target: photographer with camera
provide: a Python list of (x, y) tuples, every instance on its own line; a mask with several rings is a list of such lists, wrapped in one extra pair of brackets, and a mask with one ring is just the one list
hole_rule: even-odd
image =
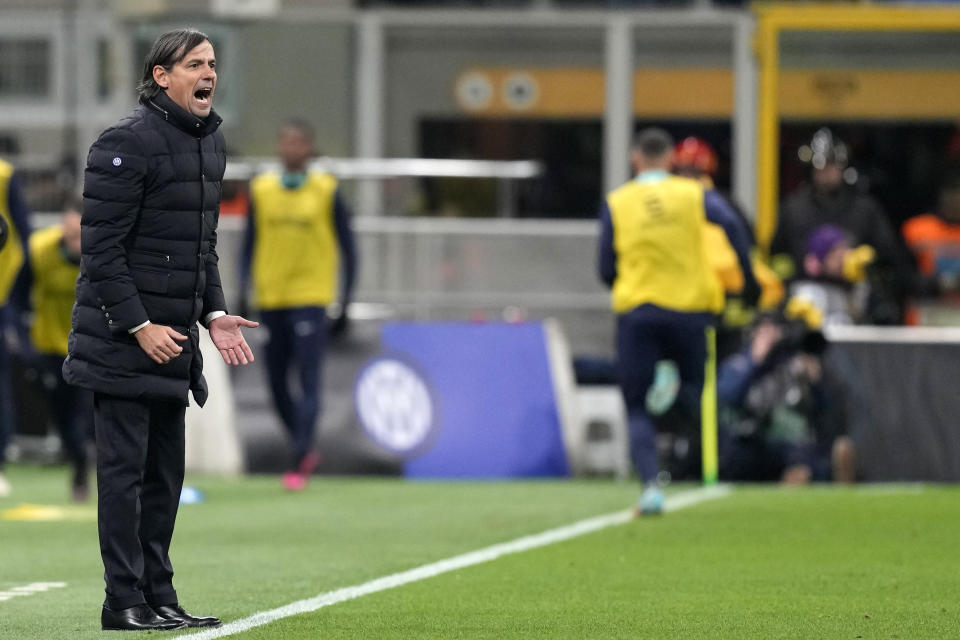
[(819, 329), (823, 316), (816, 307), (801, 299), (792, 299), (782, 312), (763, 315), (751, 330), (745, 349), (722, 362), (718, 372), (718, 399), (721, 408), (720, 431), (720, 476), (726, 480), (743, 481), (781, 481), (788, 484), (800, 484), (817, 481), (853, 482), (855, 477), (853, 440), (848, 436), (847, 390), (826, 359), (828, 345)]

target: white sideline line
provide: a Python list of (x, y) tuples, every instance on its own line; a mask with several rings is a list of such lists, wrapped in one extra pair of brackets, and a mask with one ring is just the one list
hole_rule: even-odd
[[(633, 510), (629, 509), (591, 518), (560, 527), (477, 550), (405, 571), (375, 579), (362, 584), (338, 589), (227, 623), (220, 627), (184, 636), (193, 640), (211, 640), (240, 633), (284, 618), (317, 610), (324, 607), (440, 575), (452, 571), (494, 560), (500, 557), (529, 550), (578, 537), (596, 531), (625, 523), (633, 519)], [(730, 490), (729, 486), (719, 485), (684, 492), (667, 497), (665, 511), (674, 511), (728, 495)]]
[(16, 597), (32, 596), (36, 594), (45, 592), (52, 588), (59, 588), (66, 587), (68, 583), (62, 582), (36, 582), (28, 585), (14, 587), (4, 590), (0, 590), (0, 602), (6, 601)]
[(876, 496), (898, 495), (909, 494), (920, 494), (926, 492), (926, 485), (923, 483), (908, 483), (881, 483), (866, 485), (862, 485), (857, 488), (857, 493), (865, 495)]

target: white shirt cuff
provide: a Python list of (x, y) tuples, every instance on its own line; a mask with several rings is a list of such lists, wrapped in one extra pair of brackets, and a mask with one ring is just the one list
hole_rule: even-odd
[(219, 317), (227, 315), (225, 311), (220, 310), (218, 311), (214, 311), (207, 314), (204, 318), (204, 325), (208, 326), (211, 321)]
[(144, 327), (150, 324), (150, 323), (149, 319), (148, 321), (144, 322), (139, 325), (128, 330), (129, 335), (130, 334), (134, 334), (135, 333)]

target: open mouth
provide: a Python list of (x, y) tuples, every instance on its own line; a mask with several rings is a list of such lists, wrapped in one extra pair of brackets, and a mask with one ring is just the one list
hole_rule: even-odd
[(201, 88), (196, 90), (193, 95), (199, 104), (205, 106), (209, 105), (213, 92), (213, 88), (209, 87)]

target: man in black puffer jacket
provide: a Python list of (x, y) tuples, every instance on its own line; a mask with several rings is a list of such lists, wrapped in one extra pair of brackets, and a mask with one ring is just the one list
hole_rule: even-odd
[(104, 132), (90, 150), (85, 174), (81, 273), (78, 279), (64, 377), (69, 383), (94, 390), (98, 488), (98, 526), (106, 583), (106, 598), (100, 619), (104, 629), (160, 629), (220, 625), (219, 619), (194, 617), (180, 608), (173, 584), (169, 551), (184, 474), (184, 419), (189, 390), (201, 407), (207, 396), (199, 347), (198, 320), (208, 329), (212, 340), (228, 364), (245, 364), (254, 358), (239, 329), (258, 324), (227, 314), (219, 275), (216, 239), (221, 183), (225, 167), (225, 142), (218, 128), (222, 121), (211, 107), (216, 81), (214, 50), (206, 35), (186, 28), (159, 36), (146, 60), (140, 86), (140, 105), (128, 116)]

